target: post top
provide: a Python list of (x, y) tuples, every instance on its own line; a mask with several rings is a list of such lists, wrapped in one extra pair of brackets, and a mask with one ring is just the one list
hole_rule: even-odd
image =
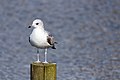
[(31, 65), (42, 66), (49, 66), (56, 65), (56, 63), (48, 62), (49, 63), (39, 62), (32, 62)]

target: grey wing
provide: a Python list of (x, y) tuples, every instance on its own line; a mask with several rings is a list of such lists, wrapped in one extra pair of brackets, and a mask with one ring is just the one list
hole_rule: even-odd
[(47, 41), (52, 47), (50, 48), (55, 49), (56, 49), (54, 44), (58, 42), (55, 42), (54, 37), (52, 35), (52, 33), (51, 35), (48, 31), (47, 34), (48, 32)]

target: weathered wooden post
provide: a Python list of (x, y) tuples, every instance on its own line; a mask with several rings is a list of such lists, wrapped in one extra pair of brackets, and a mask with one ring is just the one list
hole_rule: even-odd
[(31, 74), (30, 77), (31, 75), (31, 80), (56, 80), (56, 63), (44, 63), (38, 62), (34, 62), (30, 65), (31, 69)]

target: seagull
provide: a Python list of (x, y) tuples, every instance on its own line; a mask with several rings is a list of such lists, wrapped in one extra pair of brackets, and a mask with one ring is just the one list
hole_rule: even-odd
[(29, 37), (29, 41), (32, 46), (37, 48), (37, 61), (35, 62), (41, 62), (40, 59), (39, 53), (39, 49), (44, 49), (45, 51), (45, 59), (44, 63), (48, 63), (47, 60), (47, 50), (48, 48), (57, 49), (55, 47), (55, 43), (58, 43), (56, 42), (55, 42), (54, 38), (51, 33), (50, 35), (50, 32), (49, 32), (44, 29), (44, 25), (42, 21), (43, 20), (37, 19), (35, 19), (32, 23), (32, 25), (27, 28), (29, 28), (33, 27), (34, 28), (32, 32)]

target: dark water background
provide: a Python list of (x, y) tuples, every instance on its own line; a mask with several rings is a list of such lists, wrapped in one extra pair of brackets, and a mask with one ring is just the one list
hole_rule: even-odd
[[(35, 18), (39, 18), (43, 20), (45, 25), (46, 30), (50, 31), (55, 37), (58, 42), (57, 49), (55, 50), (49, 50), (48, 56), (50, 61), (57, 63), (57, 80), (120, 80), (120, 0), (0, 0), (0, 80), (30, 80), (29, 77), (30, 77), (29, 64), (36, 60), (36, 50), (30, 45), (28, 41), (28, 37), (31, 32), (31, 30), (27, 28), (32, 22)], [(43, 61), (44, 55), (42, 50), (41, 53), (41, 61)]]

